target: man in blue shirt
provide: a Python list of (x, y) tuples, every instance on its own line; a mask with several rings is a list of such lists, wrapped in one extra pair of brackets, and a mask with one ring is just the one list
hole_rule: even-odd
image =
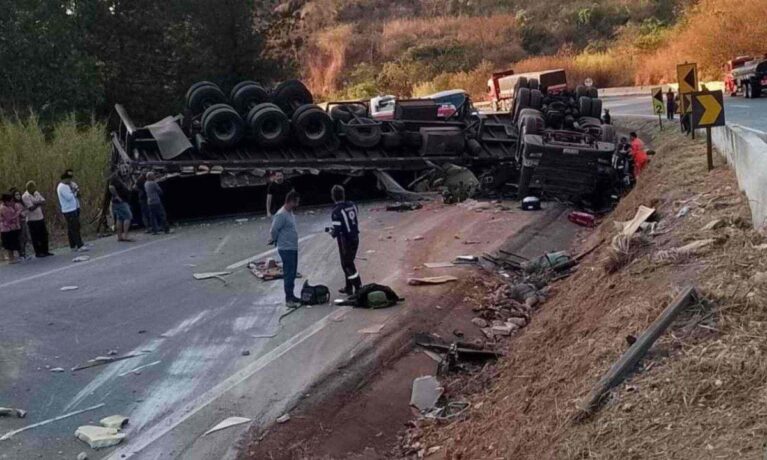
[(362, 284), (359, 273), (355, 265), (355, 260), (359, 245), (358, 208), (353, 202), (346, 200), (344, 187), (336, 184), (331, 190), (331, 195), (335, 204), (331, 216), (332, 221), (331, 236), (337, 239), (342, 268), (345, 275), (345, 287), (339, 292), (349, 295), (355, 294)]
[(297, 192), (291, 191), (286, 194), (284, 205), (274, 214), (271, 227), (270, 234), (271, 238), (269, 244), (276, 244), (279, 255), (283, 265), (283, 279), (286, 303), (289, 308), (296, 308), (301, 305), (301, 300), (294, 295), (294, 285), (297, 272), (298, 254), (298, 238), (295, 220), (294, 209), (298, 207), (300, 198)]

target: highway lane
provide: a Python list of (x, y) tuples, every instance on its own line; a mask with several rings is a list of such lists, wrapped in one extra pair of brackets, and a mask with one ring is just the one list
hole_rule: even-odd
[[(767, 133), (767, 97), (756, 99), (746, 99), (742, 97), (733, 97), (725, 96), (726, 123), (731, 124), (736, 124), (759, 131)], [(649, 94), (645, 96), (628, 96), (608, 97), (604, 98), (604, 108), (610, 109), (612, 115), (627, 115), (649, 117), (656, 117), (652, 111), (651, 98)], [(676, 123), (679, 123), (678, 116)]]

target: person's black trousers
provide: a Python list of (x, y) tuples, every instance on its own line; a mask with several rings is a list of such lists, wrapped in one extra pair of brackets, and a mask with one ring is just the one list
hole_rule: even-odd
[(79, 218), (80, 210), (78, 209), (71, 212), (63, 213), (66, 222), (68, 239), (70, 248), (75, 249), (81, 248), (84, 245), (81, 238), (80, 222)]
[(29, 230), (33, 248), (36, 256), (46, 256), (49, 252), (49, 246), (48, 233), (44, 219), (36, 221), (28, 221), (27, 223)]
[(151, 219), (152, 232), (157, 233), (161, 230), (168, 234), (170, 228), (167, 221), (166, 213), (164, 207), (160, 202), (155, 204), (149, 204), (149, 208)]
[(675, 114), (675, 110), (670, 108), (670, 109), (667, 110), (667, 119), (670, 120), (674, 120)]
[(339, 236), (337, 238), (341, 263), (345, 276), (345, 290), (348, 292), (357, 291), (362, 285), (360, 276), (355, 265), (355, 260), (359, 244), (359, 238), (346, 238)]

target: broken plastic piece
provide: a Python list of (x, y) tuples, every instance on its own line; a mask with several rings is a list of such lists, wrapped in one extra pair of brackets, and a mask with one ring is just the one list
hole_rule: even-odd
[(21, 409), (13, 408), (0, 407), (0, 416), (15, 416), (18, 418), (23, 418), (27, 415), (27, 411)]
[(214, 432), (228, 428), (238, 425), (250, 422), (252, 419), (241, 417), (230, 417), (225, 419), (204, 433), (203, 436), (206, 436)]
[(436, 405), (444, 390), (437, 379), (433, 376), (422, 376), (413, 381), (410, 404), (421, 411), (427, 411), (433, 409)]
[(129, 418), (125, 416), (119, 415), (113, 415), (108, 417), (102, 418), (99, 423), (104, 427), (108, 428), (121, 429), (125, 427), (129, 423)]
[(110, 447), (119, 444), (127, 435), (124, 433), (120, 433), (118, 429), (99, 426), (84, 425), (79, 427), (75, 432), (75, 436), (82, 441), (87, 443), (92, 449), (98, 449)]
[(413, 285), (429, 285), (442, 284), (455, 281), (459, 281), (457, 277), (444, 275), (446, 276), (429, 277), (419, 278), (408, 278), (408, 284)]

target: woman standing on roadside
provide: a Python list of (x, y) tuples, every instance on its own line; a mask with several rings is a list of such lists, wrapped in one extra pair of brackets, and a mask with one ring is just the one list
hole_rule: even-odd
[(20, 222), (22, 210), (21, 206), (14, 202), (13, 196), (9, 193), (4, 193), (0, 198), (0, 240), (3, 248), (8, 252), (9, 263), (14, 264), (20, 260), (15, 256), (20, 250), (20, 237), (21, 229)]
[(27, 244), (30, 240), (30, 235), (27, 223), (27, 211), (22, 199), (22, 194), (16, 187), (12, 187), (9, 192), (12, 194), (14, 203), (21, 206), (21, 214), (19, 218), (20, 231), (19, 240), (19, 255), (22, 260), (27, 260), (31, 259), (31, 256), (27, 256)]

